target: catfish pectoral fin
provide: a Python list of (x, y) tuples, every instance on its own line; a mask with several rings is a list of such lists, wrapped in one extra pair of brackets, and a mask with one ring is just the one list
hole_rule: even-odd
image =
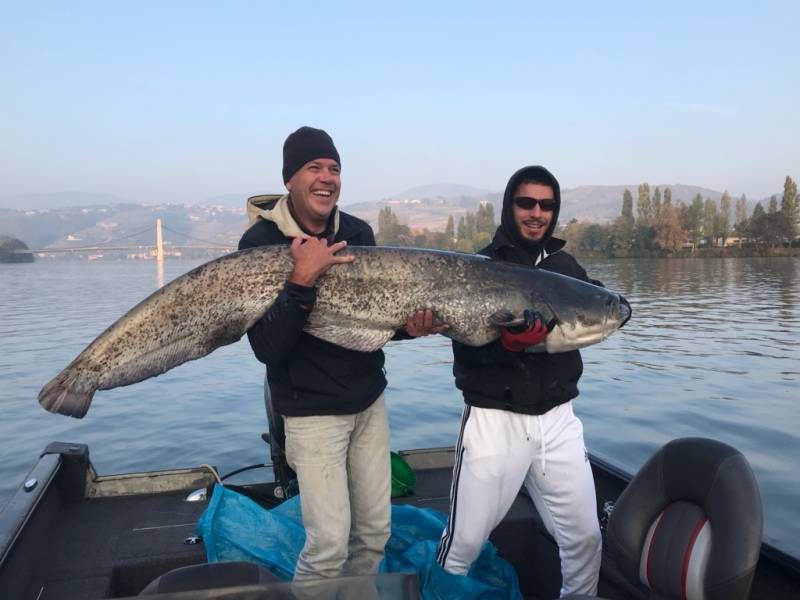
[(525, 317), (515, 317), (511, 311), (504, 309), (492, 313), (488, 318), (490, 323), (498, 327), (512, 327), (525, 324)]

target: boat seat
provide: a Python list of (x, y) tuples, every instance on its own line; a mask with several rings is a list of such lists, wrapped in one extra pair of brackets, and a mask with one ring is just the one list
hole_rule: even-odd
[(689, 600), (721, 599), (732, 600), (748, 597), (760, 552), (763, 526), (762, 502), (754, 475), (745, 457), (735, 448), (720, 442), (703, 438), (682, 438), (669, 442), (654, 454), (635, 476), (618, 499), (608, 522), (607, 539), (609, 556), (630, 584), (644, 586), (652, 599), (685, 598)]
[(172, 570), (160, 576), (147, 585), (139, 594), (139, 596), (191, 591), (238, 586), (254, 585), (281, 581), (278, 577), (266, 569), (256, 564), (243, 561), (192, 565)]

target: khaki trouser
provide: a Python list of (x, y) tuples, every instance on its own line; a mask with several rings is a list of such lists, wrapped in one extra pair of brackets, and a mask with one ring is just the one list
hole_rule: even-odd
[(390, 510), (391, 480), (388, 424), (383, 394), (370, 407), (359, 413), (351, 415), (284, 417), (286, 436), (286, 452), (289, 465), (297, 472), (303, 522), (307, 540), (296, 564), (295, 581), (324, 577), (371, 574), (376, 573), (384, 554), (384, 547), (390, 535)]

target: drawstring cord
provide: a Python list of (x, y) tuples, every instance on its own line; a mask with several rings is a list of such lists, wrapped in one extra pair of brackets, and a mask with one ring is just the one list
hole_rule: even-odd
[(542, 477), (546, 474), (546, 447), (544, 429), (542, 418), (542, 415), (529, 415), (529, 418), (525, 420), (525, 432), (527, 441), (531, 441), (530, 422), (530, 418), (535, 419), (538, 425), (540, 450), (540, 464)]
[(546, 448), (544, 432), (544, 428), (542, 423), (542, 419), (541, 415), (537, 415), (537, 420), (539, 428), (540, 442), (540, 455), (541, 467), (542, 475), (545, 476), (546, 466)]

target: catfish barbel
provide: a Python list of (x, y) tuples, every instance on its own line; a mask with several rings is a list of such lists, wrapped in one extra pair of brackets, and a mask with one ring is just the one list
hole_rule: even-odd
[[(526, 268), (469, 254), (421, 249), (372, 247), (349, 247), (341, 252), (357, 257), (352, 263), (335, 265), (317, 281), (317, 300), (304, 329), (309, 334), (352, 350), (373, 351), (382, 347), (417, 309), (431, 309), (437, 322), (450, 326), (444, 335), (470, 346), (481, 346), (499, 338), (498, 325), (516, 326), (526, 320), (525, 310), (542, 314), (551, 329), (541, 350), (553, 353), (580, 348), (604, 340), (630, 317), (630, 307), (623, 298), (604, 288), (543, 270)], [(294, 267), (287, 246), (265, 246), (235, 252), (202, 265), (172, 281), (135, 306), (100, 335), (38, 393), (39, 403), (47, 410), (79, 418), (86, 414), (95, 391), (132, 384), (165, 372), (185, 362), (205, 356), (220, 347), (237, 341), (268, 311)]]

